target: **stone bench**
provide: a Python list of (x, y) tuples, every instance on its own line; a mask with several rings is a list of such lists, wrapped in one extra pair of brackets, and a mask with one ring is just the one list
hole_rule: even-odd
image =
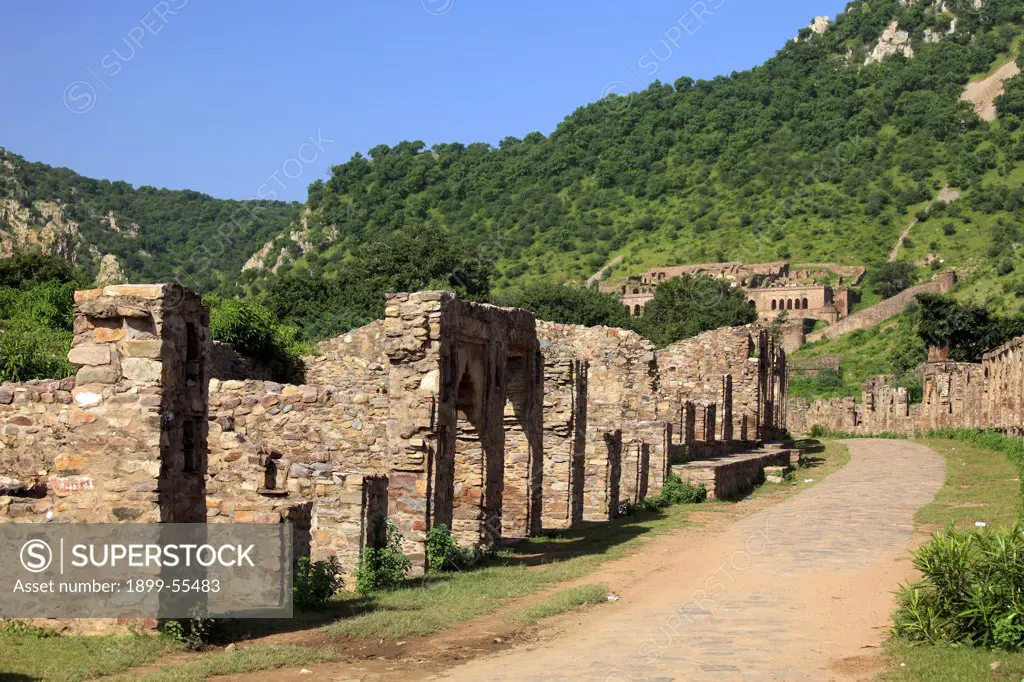
[[(788, 470), (797, 463), (798, 452), (794, 450), (767, 448), (762, 450), (692, 461), (687, 463), (673, 466), (671, 471), (685, 482), (697, 484), (702, 482), (707, 489), (709, 499), (729, 499), (746, 493), (765, 480), (765, 467), (779, 467), (783, 470)], [(777, 475), (777, 470), (772, 472), (772, 476)]]

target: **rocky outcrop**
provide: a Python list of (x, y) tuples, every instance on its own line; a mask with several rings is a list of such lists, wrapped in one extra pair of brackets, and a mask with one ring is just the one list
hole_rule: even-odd
[(114, 254), (106, 254), (100, 259), (99, 272), (96, 278), (96, 286), (101, 287), (109, 285), (124, 283), (125, 277), (118, 260)]
[(899, 29), (898, 20), (893, 20), (882, 34), (877, 44), (865, 61), (865, 65), (880, 62), (887, 57), (897, 54), (910, 58), (914, 57), (914, 50), (911, 44), (909, 32)]

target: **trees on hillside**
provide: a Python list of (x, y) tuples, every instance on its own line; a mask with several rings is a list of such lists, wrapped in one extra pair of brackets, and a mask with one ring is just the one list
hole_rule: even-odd
[(540, 319), (556, 322), (588, 326), (596, 326), (600, 325), (626, 328), (630, 325), (630, 318), (627, 310), (620, 301), (618, 296), (600, 293), (596, 287), (577, 287), (541, 282), (506, 292), (495, 299), (495, 303), (502, 306), (521, 308), (532, 312)]
[(914, 282), (916, 268), (913, 264), (905, 261), (899, 260), (877, 264), (869, 268), (868, 282), (874, 292), (883, 299), (894, 296), (910, 287)]
[(943, 296), (932, 294), (919, 294), (917, 298), (919, 305), (916, 322), (916, 328), (919, 335), (927, 345), (950, 349), (950, 360), (978, 363), (984, 353), (1018, 336), (1024, 335), (1024, 316), (1007, 317), (998, 315), (983, 306), (959, 302), (950, 296)]
[(682, 339), (694, 336), (704, 331), (726, 326), (737, 326), (755, 322), (758, 318), (755, 308), (748, 302), (744, 291), (725, 280), (704, 276), (686, 276), (668, 279), (657, 287), (654, 299), (647, 303), (642, 316), (633, 321), (635, 329), (661, 348)]
[(308, 340), (326, 338), (383, 317), (386, 294), (431, 289), (451, 291), (468, 300), (487, 300), (494, 267), (486, 253), (469, 240), (443, 229), (431, 228), (421, 225), (383, 239), (360, 245), (346, 261), (316, 274), (307, 269), (296, 270), (282, 277), (272, 279), (259, 298), (283, 323), (297, 326), (300, 338)]

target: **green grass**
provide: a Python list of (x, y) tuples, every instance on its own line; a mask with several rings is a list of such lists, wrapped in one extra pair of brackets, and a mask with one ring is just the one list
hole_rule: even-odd
[(180, 649), (180, 645), (166, 637), (131, 636), (123, 637), (109, 636), (101, 637), (41, 636), (32, 632), (9, 632), (0, 635), (0, 679), (37, 679), (58, 682), (71, 682), (117, 673), (152, 662), (165, 655)]
[(317, 663), (341, 660), (341, 655), (322, 648), (292, 646), (252, 646), (229, 652), (221, 652), (200, 656), (190, 661), (165, 667), (157, 672), (144, 675), (122, 676), (119, 680), (136, 680), (147, 682), (197, 682), (221, 675), (243, 674), (285, 668), (297, 668), (309, 667)]
[(833, 340), (826, 339), (801, 347), (790, 355), (792, 361), (836, 355), (843, 357), (842, 368), (842, 386), (824, 387), (813, 379), (793, 379), (789, 385), (789, 395), (796, 397), (802, 397), (812, 400), (825, 397), (860, 396), (865, 381), (872, 376), (892, 373), (890, 358), (894, 349), (914, 339), (915, 334), (910, 325), (907, 314), (895, 317), (875, 327), (857, 330)]
[(586, 584), (559, 591), (550, 598), (540, 603), (512, 612), (506, 617), (506, 621), (522, 627), (532, 625), (542, 619), (563, 613), (584, 606), (603, 603), (607, 600), (608, 590), (604, 585), (596, 584)]
[(973, 682), (987, 680), (1002, 680), (1008, 682), (1017, 682), (1024, 679), (1024, 653), (1013, 653), (944, 646), (912, 646), (894, 641), (887, 645), (886, 653), (890, 664), (890, 670), (882, 675), (882, 679), (891, 682)]
[(938, 530), (952, 523), (961, 528), (973, 528), (976, 521), (982, 521), (992, 525), (1010, 525), (1016, 520), (1020, 509), (1020, 495), (1019, 470), (1004, 453), (969, 443), (938, 438), (919, 439), (946, 459), (946, 481), (933, 501), (916, 512), (915, 521), (928, 530)]

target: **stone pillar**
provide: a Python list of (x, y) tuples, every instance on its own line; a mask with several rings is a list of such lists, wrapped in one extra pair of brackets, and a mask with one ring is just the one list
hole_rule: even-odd
[(82, 423), (68, 443), (68, 448), (57, 455), (55, 486), (61, 487), (61, 477), (75, 475), (91, 481), (96, 507), (70, 520), (152, 522), (206, 522), (205, 483), (207, 452), (208, 381), (206, 376), (209, 344), (208, 315), (198, 295), (176, 284), (158, 285), (119, 285), (75, 293), (75, 335), (68, 360), (78, 367), (72, 396), (80, 411), (75, 418)]

